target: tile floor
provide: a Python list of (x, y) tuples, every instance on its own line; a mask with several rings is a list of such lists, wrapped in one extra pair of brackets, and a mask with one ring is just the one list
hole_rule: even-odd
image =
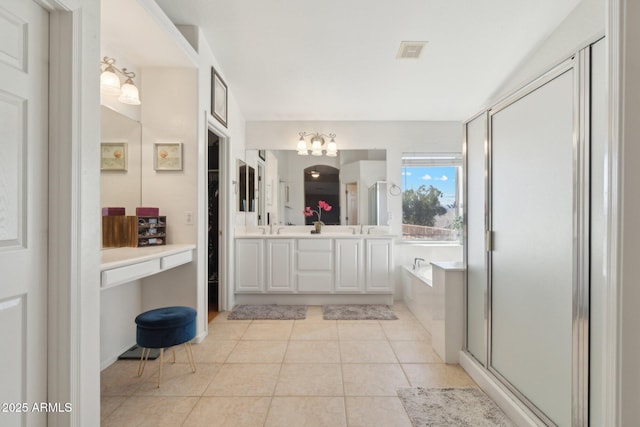
[(202, 343), (192, 346), (198, 369), (195, 374), (190, 371), (183, 347), (177, 347), (177, 364), (165, 363), (161, 388), (156, 388), (158, 361), (148, 363), (142, 378), (136, 377), (138, 361), (118, 361), (101, 373), (102, 426), (278, 426), (351, 426), (384, 427), (412, 426), (396, 393), (396, 388), (412, 386), (441, 387), (467, 387), (476, 385), (459, 365), (445, 365), (431, 348), (431, 337), (402, 303), (393, 307), (400, 320), (392, 321), (328, 321), (322, 319), (321, 306), (310, 306), (305, 320), (247, 321), (227, 320), (227, 313), (221, 313), (209, 324), (209, 335)]

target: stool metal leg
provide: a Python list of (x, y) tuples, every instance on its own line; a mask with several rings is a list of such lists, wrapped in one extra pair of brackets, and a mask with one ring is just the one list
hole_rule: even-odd
[(142, 376), (144, 369), (146, 365), (146, 362), (150, 354), (150, 349), (146, 348), (143, 347), (138, 370), (138, 377)]
[(193, 373), (197, 372), (196, 371), (196, 367), (194, 357), (192, 351), (192, 349), (191, 342), (187, 342), (183, 345), (185, 346), (185, 350), (187, 354), (188, 361)]
[(163, 369), (163, 359), (164, 349), (163, 347), (160, 351), (160, 363), (158, 377), (157, 384), (157, 388), (159, 388)]

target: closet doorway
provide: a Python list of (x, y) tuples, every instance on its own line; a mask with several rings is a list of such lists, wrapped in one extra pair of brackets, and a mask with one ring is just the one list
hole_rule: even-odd
[(220, 219), (221, 215), (220, 208), (220, 182), (221, 172), (220, 137), (210, 130), (208, 132), (208, 161), (207, 180), (208, 184), (207, 189), (208, 211), (208, 241), (207, 245), (208, 249), (207, 266), (207, 286), (208, 322), (214, 319), (219, 310), (220, 276)]

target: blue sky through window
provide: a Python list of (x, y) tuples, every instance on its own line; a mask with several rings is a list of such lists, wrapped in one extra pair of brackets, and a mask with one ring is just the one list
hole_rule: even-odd
[(402, 190), (412, 189), (417, 190), (422, 184), (427, 188), (431, 185), (440, 190), (443, 194), (440, 202), (442, 206), (447, 207), (455, 202), (456, 198), (456, 166), (430, 166), (418, 167), (412, 166), (402, 168)]

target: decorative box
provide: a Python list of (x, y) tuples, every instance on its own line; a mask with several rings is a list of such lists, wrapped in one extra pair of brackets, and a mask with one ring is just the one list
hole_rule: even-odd
[(103, 207), (102, 210), (102, 216), (118, 216), (125, 215), (125, 208), (123, 207)]
[(136, 216), (158, 216), (159, 214), (159, 208), (155, 207), (137, 207), (136, 210)]

